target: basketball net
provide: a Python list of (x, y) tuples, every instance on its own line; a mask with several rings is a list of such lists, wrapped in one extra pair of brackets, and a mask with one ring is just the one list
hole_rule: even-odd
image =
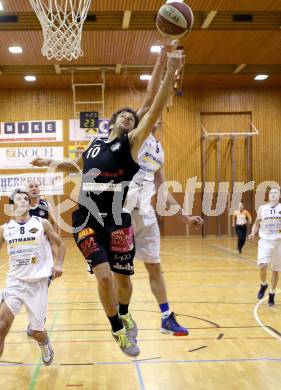
[(30, 0), (30, 3), (34, 10), (42, 26), (44, 43), (41, 50), (43, 55), (49, 60), (53, 58), (60, 60), (64, 59), (69, 60), (76, 59), (83, 54), (81, 47), (82, 27), (87, 16), (88, 10), (92, 0)]

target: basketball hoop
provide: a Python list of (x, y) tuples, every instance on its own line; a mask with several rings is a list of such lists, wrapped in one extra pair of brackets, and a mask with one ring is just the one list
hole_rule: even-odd
[(81, 47), (82, 27), (87, 16), (88, 10), (92, 0), (29, 0), (39, 20), (42, 27), (44, 42), (41, 50), (43, 55), (49, 60), (53, 58), (57, 60), (67, 59), (69, 61), (73, 59), (76, 59), (83, 54)]

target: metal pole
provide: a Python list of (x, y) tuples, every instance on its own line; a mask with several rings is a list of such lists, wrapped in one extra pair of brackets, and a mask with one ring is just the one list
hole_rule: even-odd
[[(216, 173), (218, 186), (217, 191), (217, 201), (218, 199), (218, 193), (219, 185), (221, 181), (221, 139), (222, 138), (218, 137), (216, 139)], [(221, 215), (219, 215), (217, 219), (217, 235), (220, 236), (221, 234)]]
[[(236, 180), (236, 159), (235, 142), (235, 138), (233, 135), (231, 138), (231, 168), (232, 170), (231, 175), (232, 193), (231, 191), (233, 197), (233, 192), (234, 184)], [(233, 235), (232, 222), (230, 218), (231, 232), (233, 237)]]
[[(202, 131), (201, 144), (201, 178), (202, 182), (201, 201), (201, 207), (202, 209), (203, 199), (203, 194), (205, 189), (206, 171), (206, 162), (207, 158), (206, 153), (207, 153), (206, 149), (207, 145), (207, 138), (204, 137), (203, 133)], [(207, 235), (208, 227), (207, 216), (205, 216), (202, 212), (202, 217), (204, 221), (204, 224), (202, 230), (202, 237), (204, 237)]]

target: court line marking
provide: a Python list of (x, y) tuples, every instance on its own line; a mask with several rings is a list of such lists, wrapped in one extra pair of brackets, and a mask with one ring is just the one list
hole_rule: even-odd
[(144, 381), (142, 374), (141, 369), (139, 362), (134, 361), (134, 364), (137, 372), (137, 376), (139, 384), (141, 390), (146, 390), (145, 384)]
[[(260, 300), (256, 305), (253, 312), (256, 321), (260, 326), (260, 327), (268, 333), (273, 337), (279, 339), (277, 340), (281, 340), (281, 337), (271, 330), (270, 331), (269, 327), (264, 324), (260, 319), (258, 313), (259, 306), (267, 299), (268, 299), (268, 296), (266, 296)], [(281, 290), (277, 290), (276, 295), (281, 293)]]
[[(145, 364), (157, 365), (155, 364), (181, 364), (204, 363), (222, 363), (245, 362), (251, 362), (255, 361), (266, 362), (281, 362), (281, 357), (276, 358), (268, 357), (258, 357), (256, 358), (240, 358), (218, 359), (212, 359), (180, 360), (158, 360), (156, 361), (150, 360), (136, 362), (140, 365)], [(111, 362), (99, 362), (87, 363), (90, 365), (128, 365), (137, 364), (133, 361), (129, 362), (123, 362), (113, 361)], [(41, 363), (22, 363), (20, 366), (38, 366), (42, 367), (45, 364)], [(19, 364), (2, 363), (0, 366), (6, 367), (9, 366), (19, 366)], [(61, 366), (66, 364), (55, 363), (51, 366)], [(77, 363), (70, 363), (67, 365), (71, 366), (72, 365), (76, 367)]]
[(6, 266), (7, 264), (8, 266), (8, 261), (7, 263), (0, 265), (0, 269)]

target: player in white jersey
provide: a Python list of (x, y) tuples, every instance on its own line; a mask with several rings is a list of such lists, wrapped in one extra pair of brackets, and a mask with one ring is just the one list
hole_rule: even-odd
[(252, 231), (248, 239), (253, 239), (258, 230), (260, 239), (258, 245), (258, 264), (260, 267), (260, 274), (261, 284), (260, 289), (257, 295), (258, 299), (262, 299), (268, 286), (266, 281), (268, 264), (270, 264), (272, 270), (271, 287), (269, 294), (268, 305), (272, 307), (275, 303), (275, 290), (277, 286), (279, 276), (279, 272), (281, 272), (281, 213), (280, 192), (280, 188), (271, 188), (269, 195), (269, 202), (266, 204), (259, 207), (256, 220), (252, 227)]
[[(42, 219), (38, 217), (33, 217), (29, 216), (30, 200), (28, 193), (18, 190), (13, 193), (11, 198), (11, 202), (13, 209), (13, 219), (0, 227), (0, 248), (6, 240), (9, 258), (9, 270), (7, 274), (7, 283), (6, 288), (0, 291), (0, 357), (4, 349), (4, 342), (15, 317), (19, 312), (22, 306), (25, 306), (28, 316), (30, 326), (32, 330), (32, 337), (37, 341), (41, 349), (43, 363), (48, 366), (52, 363), (54, 354), (45, 327), (45, 319), (47, 314), (48, 294), (48, 278), (51, 274), (53, 279), (62, 275), (62, 269), (65, 252), (64, 244), (51, 225), (46, 219)], [(49, 241), (57, 246), (58, 257), (54, 266), (51, 248)]]
[[(136, 248), (136, 258), (143, 261), (148, 272), (151, 289), (159, 305), (162, 317), (161, 324), (161, 332), (178, 336), (188, 335), (188, 330), (177, 322), (174, 313), (170, 311), (165, 282), (161, 268), (160, 259), (160, 234), (156, 216), (154, 209), (151, 203), (151, 198), (165, 181), (163, 168), (164, 160), (164, 153), (161, 145), (154, 135), (156, 126), (150, 136), (146, 139), (139, 152), (139, 162), (140, 168), (130, 184), (129, 188), (127, 206), (131, 212)], [(198, 215), (194, 217), (183, 215), (181, 209), (176, 215), (187, 224), (193, 224), (200, 225), (204, 222)], [(167, 206), (178, 205), (172, 194), (168, 192), (167, 202)]]
[[(174, 313), (170, 311), (167, 295), (165, 283), (160, 263), (160, 233), (154, 209), (151, 204), (151, 198), (165, 181), (163, 168), (164, 160), (164, 153), (161, 144), (155, 137), (156, 125), (151, 133), (145, 141), (139, 151), (138, 156), (138, 161), (140, 168), (130, 184), (127, 200), (127, 208), (131, 211), (132, 223), (134, 231), (136, 247), (136, 258), (143, 261), (148, 272), (151, 289), (159, 305), (162, 316), (161, 327), (161, 332), (179, 336), (188, 334), (188, 330), (177, 323)], [(166, 51), (177, 45), (177, 41), (172, 41), (170, 44), (163, 48), (153, 70), (152, 76), (148, 86), (144, 105), (137, 113), (140, 118), (149, 107), (158, 88), (161, 80), (161, 76), (165, 63), (163, 59), (166, 55)], [(187, 224), (203, 224), (201, 217), (193, 217), (182, 215), (181, 209), (176, 215)], [(168, 192), (167, 206), (178, 205), (172, 194)]]

